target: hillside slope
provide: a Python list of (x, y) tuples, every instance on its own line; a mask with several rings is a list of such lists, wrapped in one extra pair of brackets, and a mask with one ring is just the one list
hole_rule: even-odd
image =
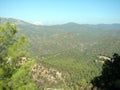
[(68, 90), (90, 90), (91, 88), (91, 82), (90, 82), (95, 76), (99, 76), (101, 73), (102, 66), (104, 62), (103, 63), (103, 59), (97, 58), (101, 56), (108, 57), (109, 57), (113, 55), (113, 53), (120, 53), (120, 24), (101, 24), (95, 25), (83, 24), (69, 23), (61, 25), (44, 26), (34, 25), (21, 20), (14, 19), (6, 19), (2, 18), (0, 23), (4, 23), (8, 20), (13, 23), (14, 23), (18, 26), (19, 32), (20, 30), (19, 35), (24, 34), (29, 40), (30, 41), (29, 50), (32, 54), (32, 55), (36, 57), (36, 63), (32, 68), (32, 76), (31, 76), (33, 80), (36, 84), (37, 86), (37, 90), (41, 90), (41, 88), (47, 90), (53, 89)]
[(84, 24), (68, 23), (60, 25), (44, 26), (38, 25), (34, 25), (24, 21), (10, 18), (2, 18), (1, 21), (3, 23), (8, 20), (9, 21), (13, 23), (17, 24), (20, 34), (25, 34), (26, 36), (30, 41), (31, 45), (30, 44), (30, 49), (34, 55), (38, 55), (38, 56), (46, 54), (52, 54), (61, 52), (72, 49), (78, 49), (80, 54), (80, 52), (86, 52), (90, 54), (105, 54), (110, 55), (114, 53), (114, 52), (119, 53), (120, 53), (120, 49), (119, 51), (120, 45), (119, 47), (120, 41), (120, 24), (98, 24), (96, 25)]

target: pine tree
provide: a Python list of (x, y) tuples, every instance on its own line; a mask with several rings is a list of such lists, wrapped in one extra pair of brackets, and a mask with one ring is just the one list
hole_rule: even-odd
[[(0, 90), (15, 90), (15, 89), (17, 90), (23, 85), (22, 89), (26, 89), (32, 86), (34, 89), (35, 84), (30, 80), (30, 67), (33, 62), (33, 60), (31, 59), (29, 59), (29, 62), (25, 62), (25, 64), (23, 63), (25, 65), (20, 66), (19, 63), (21, 59), (21, 57), (26, 57), (26, 59), (29, 55), (29, 54), (26, 50), (26, 48), (28, 41), (25, 37), (25, 36), (18, 37), (17, 34), (18, 31), (17, 28), (15, 24), (11, 24), (8, 22), (4, 25), (0, 24)], [(23, 74), (22, 79), (22, 80), (19, 79), (21, 75), (22, 74)], [(27, 68), (27, 73), (26, 71)], [(22, 83), (25, 82), (27, 83)], [(25, 76), (26, 75), (28, 76)], [(18, 87), (15, 87), (16, 86)]]

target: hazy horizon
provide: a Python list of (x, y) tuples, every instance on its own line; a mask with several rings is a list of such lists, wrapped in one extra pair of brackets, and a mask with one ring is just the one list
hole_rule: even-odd
[(0, 17), (9, 18), (13, 18), (22, 20), (33, 23), (37, 24), (46, 25), (53, 25), (62, 24), (70, 22), (74, 22), (80, 24), (107, 24), (120, 23), (120, 17), (119, 19), (120, 14), (119, 10), (120, 6), (120, 1), (118, 0), (68, 0), (46, 0), (29, 0), (31, 1), (25, 0), (18, 0), (20, 1), (14, 0), (1, 0), (0, 3), (0, 8), (1, 14), (0, 12)]
[(43, 24), (39, 23), (39, 20), (38, 23), (35, 21), (32, 22), (30, 21), (31, 22), (20, 19), (7, 17), (0, 17), (0, 18), (9, 19), (21, 20), (21, 21), (35, 25), (39, 25), (48, 26), (60, 25), (69, 24), (73, 24), (86, 25), (105, 25), (103, 24), (107, 25), (108, 24), (108, 25), (112, 24), (110, 25), (115, 24), (120, 24), (120, 23), (95, 23), (96, 24), (90, 23), (84, 23), (70, 22), (59, 23), (53, 24)]

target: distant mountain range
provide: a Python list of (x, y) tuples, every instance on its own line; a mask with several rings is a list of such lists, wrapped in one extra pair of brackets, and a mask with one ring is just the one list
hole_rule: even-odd
[[(33, 79), (38, 87), (35, 88), (38, 90), (69, 90), (91, 90), (91, 80), (93, 80), (93, 77), (99, 77), (101, 74), (102, 68), (107, 67), (107, 63), (111, 65), (110, 61), (110, 57), (115, 53), (118, 53), (120, 56), (120, 24), (99, 24), (95, 25), (89, 24), (79, 24), (71, 22), (69, 23), (58, 25), (44, 26), (46, 25), (35, 25), (25, 21), (11, 18), (1, 18), (0, 24), (5, 24), (6, 21), (10, 21), (11, 23), (16, 24), (19, 31), (17, 35), (15, 36), (19, 36), (23, 33), (30, 42), (28, 46), (27, 50), (29, 50), (31, 56), (33, 55), (35, 58), (35, 64), (32, 64), (31, 61), (25, 64), (17, 71), (12, 76), (11, 80), (15, 81), (19, 79), (19, 75), (17, 74), (22, 74), (26, 76), (26, 75)], [(25, 80), (20, 78), (20, 83), (26, 84), (20, 88), (18, 89), (23, 90), (25, 85), (28, 88), (35, 86), (35, 84), (29, 83), (31, 84), (27, 84)], [(31, 76), (29, 72), (28, 74), (24, 73), (25, 72), (29, 70), (30, 68), (32, 69), (31, 73)], [(8, 86), (11, 86), (11, 84), (15, 85), (15, 83), (10, 81), (10, 85)], [(28, 68), (30, 64), (34, 67), (32, 67)], [(22, 84), (15, 86), (15, 89), (17, 89), (16, 87), (21, 85)], [(4, 60), (2, 61), (6, 60), (8, 59), (2, 59)], [(109, 62), (105, 61), (109, 60)], [(0, 68), (3, 72), (4, 68), (3, 70)], [(4, 69), (8, 71), (6, 68)], [(28, 78), (26, 77), (26, 79), (30, 79)], [(4, 76), (3, 73), (2, 76)], [(2, 81), (5, 82), (7, 81)], [(49, 87), (48, 89), (46, 88)], [(61, 88), (64, 87), (66, 88)]]
[[(77, 51), (79, 51), (76, 53), (86, 53), (91, 55), (98, 54), (111, 54), (111, 55), (115, 52), (120, 53), (120, 24), (98, 24), (94, 25), (90, 24), (79, 24), (72, 22), (64, 24), (58, 25), (53, 25), (49, 26), (43, 25), (35, 25), (25, 21), (17, 19), (9, 18), (1, 18), (1, 23), (3, 24), (7, 21), (9, 21), (14, 24), (16, 24), (19, 30), (19, 34), (25, 34), (28, 39), (30, 40), (31, 50), (34, 54), (40, 56), (38, 55), (52, 54), (65, 51), (69, 54), (69, 50), (72, 50), (71, 54), (72, 54)], [(69, 56), (71, 56), (70, 54)]]
[[(119, 23), (107, 24), (80, 24), (72, 22), (68, 22), (70, 23), (67, 23), (59, 25), (48, 25), (51, 26), (59, 26), (68, 27), (79, 26), (93, 28), (94, 27), (95, 28), (99, 28), (97, 27), (102, 28), (116, 28), (120, 29), (120, 24)], [(37, 20), (37, 22), (35, 22), (35, 24), (21, 20), (13, 18), (4, 18), (0, 17), (1, 18), (1, 22), (4, 23), (7, 21), (11, 21), (10, 22), (15, 24), (18, 25), (33, 25), (37, 26), (35, 25), (40, 26), (48, 26), (46, 25), (41, 25), (43, 24), (39, 25)], [(40, 23), (40, 22), (39, 21), (39, 23)], [(36, 25), (36, 23), (37, 23), (37, 24)]]

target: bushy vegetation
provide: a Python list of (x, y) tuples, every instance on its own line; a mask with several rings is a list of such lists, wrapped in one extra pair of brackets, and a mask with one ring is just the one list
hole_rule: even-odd
[(16, 36), (17, 32), (17, 30), (16, 25), (12, 24), (11, 25), (8, 21), (5, 25), (1, 25), (0, 23), (0, 90), (28, 90), (32, 89), (30, 90), (35, 90), (35, 85), (30, 77), (31, 73), (30, 74), (31, 65), (33, 62), (33, 61), (31, 58), (30, 60), (26, 62), (21, 65), (19, 65), (19, 61), (20, 62), (22, 57), (27, 57), (29, 56), (28, 52), (25, 51), (26, 47), (24, 47), (27, 42), (26, 38), (24, 36), (18, 37)]
[(54, 67), (55, 68), (63, 73), (63, 78), (64, 76), (65, 82), (66, 84), (69, 89), (70, 90), (84, 90), (82, 89), (90, 90), (91, 86), (92, 88), (90, 81), (96, 76), (100, 75), (101, 69), (102, 64), (101, 63), (97, 63), (93, 61), (95, 60), (87, 60), (88, 58), (86, 60), (86, 55), (85, 57), (81, 57), (79, 60), (77, 57), (77, 59), (71, 56), (67, 56), (67, 57), (64, 56), (60, 57), (62, 55), (57, 56), (51, 56), (50, 58), (50, 56), (39, 61), (50, 67)]
[[(115, 28), (114, 25), (85, 25), (73, 24), (73, 23), (61, 25), (49, 26), (36, 26), (28, 23), (22, 22), (22, 24), (18, 24), (18, 29), (19, 27), (20, 31), (17, 35), (17, 30), (16, 25), (8, 23), (0, 25), (0, 89), (3, 90), (47, 90), (47, 88), (51, 89), (66, 90), (89, 90), (93, 87), (91, 81), (97, 76), (101, 76), (101, 74), (103, 74), (102, 70), (102, 66), (104, 66), (104, 60), (99, 58), (99, 56), (106, 56), (110, 58), (110, 56), (112, 56), (114, 52), (119, 53), (120, 53), (120, 28)], [(30, 43), (30, 45), (28, 45), (28, 40), (26, 40), (25, 36), (21, 36), (21, 34), (25, 34), (28, 39), (29, 39)], [(119, 81), (115, 83), (118, 83), (115, 85), (119, 84)], [(34, 56), (36, 60), (33, 59)], [(31, 54), (28, 53), (30, 52)]]

